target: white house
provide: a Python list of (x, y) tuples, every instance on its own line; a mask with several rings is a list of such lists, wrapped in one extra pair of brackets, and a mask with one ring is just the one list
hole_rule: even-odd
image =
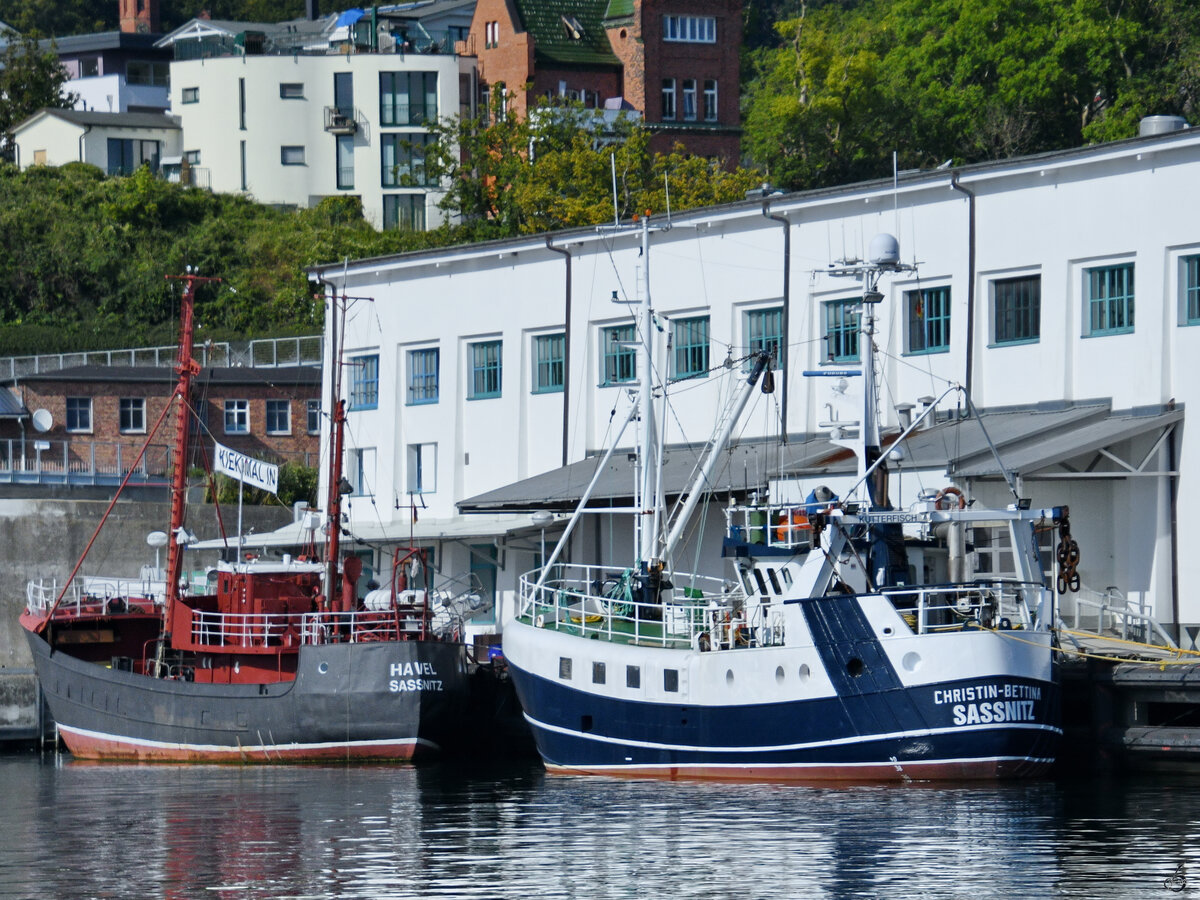
[[(391, 546), (412, 540), (436, 543), (442, 574), (482, 573), (494, 579), (503, 622), (519, 573), (535, 566), (544, 522), (529, 515), (539, 509), (567, 510), (583, 490), (629, 404), (632, 308), (645, 264), (661, 338), (674, 342), (655, 381), (666, 382), (673, 404), (666, 420), (668, 494), (680, 490), (696, 446), (708, 439), (738, 360), (751, 348), (779, 345), (776, 393), (755, 400), (714, 487), (714, 501), (691, 543), (719, 552), (723, 502), (769, 489), (776, 498), (825, 483), (844, 491), (850, 472), (828, 438), (858, 420), (862, 379), (811, 375), (853, 369), (858, 357), (860, 288), (830, 272), (831, 263), (863, 257), (874, 234), (893, 232), (916, 271), (885, 279), (875, 342), (884, 365), (878, 394), (893, 432), (955, 383), (967, 388), (980, 418), (951, 393), (952, 417), (931, 418), (898, 465), (892, 500), (901, 506), (954, 480), (971, 497), (1012, 502), (1005, 471), (1017, 496), (1039, 506), (1069, 504), (1084, 592), (1119, 594), (1190, 639), (1200, 621), (1200, 556), (1186, 549), (1200, 539), (1200, 477), (1183, 426), (1185, 410), (1200, 398), (1200, 268), (1200, 233), (1185, 199), (1200, 181), (1200, 132), (1179, 132), (964, 168), (904, 174), (893, 180), (787, 195), (653, 218), (648, 258), (642, 258), (637, 228), (580, 230), (319, 267), (311, 273), (331, 296), (354, 298), (337, 341), (344, 346), (352, 483), (345, 526), (386, 570)], [(597, 515), (570, 545), (575, 561), (594, 562), (609, 543), (630, 546), (629, 533)], [(600, 503), (631, 494), (630, 461), (614, 455), (597, 493)], [(976, 547), (981, 572), (1003, 548)]]
[(36, 113), (13, 130), (17, 164), (23, 169), (31, 165), (59, 166), (71, 162), (87, 162), (98, 166), (110, 174), (129, 174), (145, 163), (156, 172), (164, 160), (180, 154), (181, 132), (178, 120), (162, 113), (130, 112), (119, 113), (45, 108)]

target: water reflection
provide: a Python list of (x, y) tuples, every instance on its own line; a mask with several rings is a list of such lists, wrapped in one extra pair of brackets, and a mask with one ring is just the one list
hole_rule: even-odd
[[(546, 777), (535, 764), (467, 771), (457, 767), (301, 767), (287, 768), (143, 767), (44, 762), (33, 756), (0, 756), (0, 793), (7, 800), (0, 824), (0, 897), (341, 898), (682, 898), (724, 896), (744, 898), (985, 898), (1040, 897), (1125, 898), (1200, 894), (1200, 782), (1125, 780), (998, 785), (822, 787), (633, 782)], [(1169, 882), (1176, 871), (1189, 880)]]

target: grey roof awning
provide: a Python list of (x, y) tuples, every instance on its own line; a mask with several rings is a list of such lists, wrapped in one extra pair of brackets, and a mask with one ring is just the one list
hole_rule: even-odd
[[(935, 470), (956, 478), (1001, 478), (1002, 472), (988, 445), (989, 437), (1007, 470), (1028, 477), (1047, 477), (1049, 468), (1100, 451), (1114, 443), (1150, 433), (1153, 438), (1182, 418), (1183, 407), (1137, 413), (1113, 413), (1107, 401), (1067, 407), (1037, 406), (980, 411), (981, 416), (941, 420), (915, 432), (904, 443), (903, 469)], [(824, 475), (853, 475), (858, 463), (850, 450), (832, 443), (825, 435), (801, 435), (781, 444), (760, 439), (741, 443), (726, 451), (712, 478), (712, 490), (740, 493), (765, 488), (772, 479), (817, 477)], [(568, 510), (576, 505), (599, 465), (599, 457), (592, 457), (458, 502), (460, 513), (514, 512), (539, 509)], [(590, 503), (601, 506), (631, 501), (634, 475), (630, 454), (618, 451), (611, 456), (599, 478)], [(663, 470), (664, 492), (669, 496), (681, 494), (692, 478), (701, 449), (700, 445), (667, 447)], [(1093, 471), (1115, 478), (1134, 473), (1137, 465), (1117, 463), (1102, 469), (1093, 464)], [(886, 446), (896, 439), (897, 431), (883, 437)]]

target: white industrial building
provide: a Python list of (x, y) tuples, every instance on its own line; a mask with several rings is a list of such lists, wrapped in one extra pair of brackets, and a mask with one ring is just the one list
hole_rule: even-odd
[[(750, 348), (782, 343), (775, 393), (756, 398), (714, 487), (713, 503), (690, 544), (719, 554), (725, 502), (769, 489), (776, 500), (824, 484), (845, 491), (852, 466), (828, 438), (855, 429), (862, 379), (812, 375), (851, 372), (858, 357), (858, 284), (828, 271), (835, 261), (862, 257), (875, 234), (893, 232), (916, 271), (885, 278), (875, 341), (882, 359), (881, 404), (894, 431), (955, 382), (967, 388), (988, 432), (952, 394), (950, 415), (930, 419), (893, 468), (892, 500), (900, 507), (953, 481), (970, 496), (1002, 503), (1010, 490), (987, 444), (995, 444), (1017, 494), (1036, 507), (1069, 504), (1083, 590), (1063, 602), (1068, 616), (1079, 598), (1109, 597), (1176, 626), (1188, 646), (1200, 617), (1200, 556), (1186, 549), (1200, 539), (1200, 477), (1188, 474), (1198, 451), (1185, 439), (1184, 414), (1200, 384), (1200, 234), (1186, 199), (1200, 182), (1200, 132), (1177, 132), (997, 163), (899, 175), (898, 179), (798, 194), (766, 196), (727, 206), (653, 217), (647, 261), (637, 227), (580, 230), (319, 267), (313, 272), (328, 294), (351, 297), (344, 331), (326, 335), (344, 349), (351, 482), (345, 526), (377, 569), (387, 569), (390, 547), (412, 541), (437, 544), (441, 575), (494, 579), (500, 622), (509, 614), (518, 576), (536, 564), (542, 533), (553, 541), (562, 525), (536, 510), (567, 510), (584, 489), (614, 427), (624, 418), (636, 380), (627, 360), (632, 306), (645, 264), (661, 342), (673, 340), (661, 373), (672, 399), (666, 423), (668, 494), (679, 491), (695, 456), (688, 447), (708, 440), (737, 364)], [(576, 562), (596, 561), (611, 541), (632, 548), (628, 530), (598, 514), (570, 545)], [(601, 506), (632, 494), (631, 461), (622, 453), (614, 455), (595, 495)], [(996, 571), (1003, 548), (975, 547), (977, 571)], [(634, 446), (632, 427), (620, 445)]]

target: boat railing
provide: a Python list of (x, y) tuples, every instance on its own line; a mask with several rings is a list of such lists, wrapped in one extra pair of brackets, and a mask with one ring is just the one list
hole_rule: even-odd
[(1176, 642), (1153, 617), (1147, 605), (1127, 598), (1116, 586), (1110, 586), (1103, 592), (1085, 587), (1073, 596), (1073, 609), (1067, 615), (1074, 631), (1088, 631), (1100, 635), (1111, 635), (1118, 636), (1123, 640), (1151, 642), (1152, 636), (1167, 647), (1177, 648)]
[(557, 564), (539, 588), (540, 569), (527, 573), (520, 580), (520, 616), (535, 626), (566, 631), (600, 639), (666, 647), (701, 646), (701, 636), (709, 631), (714, 617), (718, 615), (724, 620), (724, 613), (744, 605), (745, 598), (740, 588), (721, 579), (704, 576), (675, 576), (677, 584), (663, 583), (656, 602), (644, 602), (639, 597), (639, 577), (632, 571), (599, 566)]
[[(88, 615), (110, 615), (133, 611), (146, 612), (161, 608), (163, 600), (162, 584), (140, 579), (98, 578), (94, 576), (71, 582), (56, 610), (56, 616), (73, 617)], [(62, 589), (57, 580), (36, 579), (27, 583), (26, 608), (33, 614), (47, 614), (54, 605)]]
[(914, 633), (921, 634), (969, 629), (973, 627), (1007, 629), (1029, 629), (1033, 623), (1033, 614), (1045, 589), (1042, 584), (1011, 581), (977, 581), (970, 584), (934, 585), (887, 588), (882, 591), (900, 613)]
[(357, 610), (346, 612), (321, 612), (304, 614), (300, 624), (300, 639), (303, 644), (356, 643), (386, 641), (421, 640), (428, 636), (428, 621), (419, 610), (407, 612), (397, 607), (381, 610)]
[(766, 547), (804, 552), (812, 547), (813, 532), (809, 519), (807, 506), (803, 504), (785, 504), (781, 505), (759, 505), (730, 507), (726, 509), (727, 535), (733, 542), (762, 545)]
[(301, 615), (284, 613), (270, 614), (246, 614), (193, 610), (191, 621), (191, 639), (194, 645), (218, 647), (246, 647), (291, 646), (300, 644)]

